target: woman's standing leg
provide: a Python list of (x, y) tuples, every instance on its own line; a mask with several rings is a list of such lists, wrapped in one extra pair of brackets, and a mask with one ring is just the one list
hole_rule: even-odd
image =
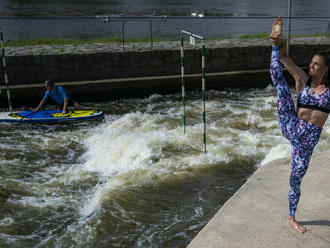
[(301, 192), (300, 186), (303, 178), (308, 168), (309, 163), (312, 155), (312, 151), (307, 151), (304, 149), (296, 146), (292, 146), (292, 156), (291, 160), (292, 162), (292, 166), (290, 178), (290, 188), (288, 197), (289, 199), (289, 216), (295, 216), (295, 215)]
[(294, 141), (292, 145), (292, 168), (290, 176), (290, 188), (288, 197), (289, 199), (289, 223), (296, 229), (300, 232), (304, 233), (307, 229), (298, 224), (295, 220), (295, 215), (301, 193), (301, 183), (304, 176), (307, 171), (312, 154), (314, 149), (318, 142), (320, 135), (322, 131), (322, 128), (318, 127), (303, 120), (299, 119), (296, 132), (296, 136)]

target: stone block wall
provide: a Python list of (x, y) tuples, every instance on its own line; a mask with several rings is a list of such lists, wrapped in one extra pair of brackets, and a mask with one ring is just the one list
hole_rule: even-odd
[[(121, 44), (113, 45), (102, 44), (90, 45), (86, 48), (82, 46), (63, 46), (59, 51), (58, 46), (41, 46), (39, 50), (34, 47), (16, 48), (7, 48), (7, 70), (11, 85), (40, 83), (47, 79), (52, 79), (60, 82), (123, 78), (156, 76), (177, 75), (181, 74), (180, 63), (180, 53), (179, 42), (164, 42), (156, 45), (154, 50), (150, 51), (149, 44), (132, 44), (122, 51)], [(223, 41), (206, 41), (206, 72), (219, 72), (264, 69), (269, 67), (270, 43), (266, 40), (243, 40), (234, 39)], [(314, 39), (300, 39), (292, 40), (291, 55), (297, 65), (307, 65), (314, 51), (329, 49), (330, 39), (324, 38)], [(195, 48), (189, 46), (185, 51), (185, 70), (186, 74), (201, 72), (201, 51), (200, 46)]]

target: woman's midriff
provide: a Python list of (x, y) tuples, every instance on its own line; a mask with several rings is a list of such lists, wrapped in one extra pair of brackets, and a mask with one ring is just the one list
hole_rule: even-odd
[(328, 117), (328, 114), (321, 111), (312, 109), (304, 108), (298, 108), (298, 117), (308, 122), (321, 128), (323, 128), (324, 125)]

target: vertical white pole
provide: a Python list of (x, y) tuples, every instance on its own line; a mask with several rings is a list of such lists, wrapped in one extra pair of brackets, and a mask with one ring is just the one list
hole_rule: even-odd
[(289, 57), (290, 53), (290, 43), (291, 27), (291, 0), (288, 0), (288, 23), (287, 30), (288, 28), (287, 33), (287, 54)]
[(205, 45), (203, 45), (202, 48), (202, 103), (203, 127), (203, 143), (204, 153), (206, 153), (206, 119), (205, 102), (206, 98), (205, 87)]
[(12, 113), (12, 107), (10, 91), (9, 87), (9, 83), (8, 76), (6, 70), (5, 50), (4, 47), (3, 34), (4, 33), (0, 32), (0, 44), (2, 60), (3, 68), (3, 73), (6, 85), (7, 93), (8, 104), (10, 113)]
[(181, 40), (181, 73), (182, 91), (182, 117), (183, 129), (185, 135), (186, 133), (186, 123), (185, 106), (185, 91), (184, 74), (184, 38), (182, 35)]

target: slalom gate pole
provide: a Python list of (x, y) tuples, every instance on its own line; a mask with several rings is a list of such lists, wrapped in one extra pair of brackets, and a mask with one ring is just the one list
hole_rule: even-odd
[[(205, 38), (201, 36), (194, 34), (184, 30), (181, 30), (181, 70), (182, 92), (182, 100), (183, 112), (182, 116), (183, 116), (182, 120), (183, 120), (184, 133), (186, 133), (186, 124), (185, 103), (185, 95), (184, 76), (184, 35), (186, 35), (190, 40), (190, 44), (195, 45), (196, 45), (195, 40), (196, 39), (201, 40), (205, 40)], [(203, 130), (203, 149), (205, 155), (207, 151), (206, 148), (206, 114), (205, 105), (206, 99), (206, 95), (205, 78), (206, 80), (205, 71), (205, 45), (203, 41), (202, 50), (202, 64), (201, 69), (202, 69), (201, 73), (202, 81), (202, 108)]]
[(12, 112), (12, 107), (10, 91), (9, 86), (8, 76), (6, 70), (6, 64), (5, 53), (3, 37), (3, 32), (0, 32), (0, 46), (2, 59), (3, 71), (4, 78), (6, 86), (8, 102), (9, 110), (11, 114)]
[(203, 43), (202, 48), (202, 107), (203, 125), (203, 143), (204, 153), (206, 153), (206, 117), (205, 104), (206, 98), (205, 81), (205, 46)]
[(182, 35), (181, 40), (181, 74), (182, 92), (182, 121), (184, 134), (186, 134), (186, 123), (185, 106), (185, 90), (184, 73), (184, 38)]
[(290, 56), (290, 42), (291, 36), (290, 38), (291, 34), (291, 0), (288, 0), (288, 21), (287, 30), (288, 28), (287, 33), (287, 44), (286, 42), (287, 50), (287, 56)]

